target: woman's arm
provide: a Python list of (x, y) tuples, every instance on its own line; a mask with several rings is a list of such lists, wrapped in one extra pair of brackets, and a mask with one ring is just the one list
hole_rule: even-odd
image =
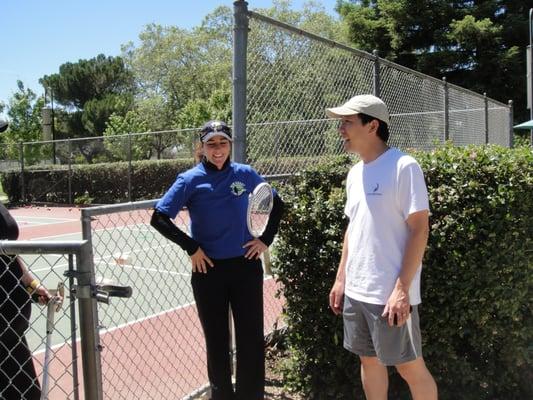
[(283, 213), (284, 207), (284, 203), (276, 192), (273, 199), (273, 207), (266, 227), (264, 232), (259, 238), (265, 245), (269, 246), (273, 241), (276, 234), (278, 230), (279, 226)]
[(168, 239), (177, 244), (191, 256), (198, 250), (199, 244), (193, 239), (175, 225), (172, 221), (169, 216), (157, 210), (154, 210), (150, 223), (158, 232)]

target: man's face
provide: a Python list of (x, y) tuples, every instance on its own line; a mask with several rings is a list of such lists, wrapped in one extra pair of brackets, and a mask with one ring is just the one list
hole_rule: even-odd
[(369, 137), (370, 132), (374, 129), (374, 120), (364, 125), (358, 115), (352, 115), (350, 116), (345, 116), (341, 118), (340, 125), (338, 129), (343, 141), (344, 149), (350, 153), (360, 153), (361, 149), (368, 145)]

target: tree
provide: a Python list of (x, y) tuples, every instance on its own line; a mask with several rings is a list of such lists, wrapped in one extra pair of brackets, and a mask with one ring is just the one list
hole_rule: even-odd
[[(123, 115), (132, 107), (134, 89), (132, 72), (126, 68), (121, 57), (108, 57), (101, 54), (96, 57), (88, 60), (80, 60), (76, 63), (67, 62), (59, 67), (59, 73), (43, 77), (39, 81), (52, 96), (59, 106), (57, 110), (56, 137), (62, 138), (101, 136), (105, 130), (106, 122), (112, 114)], [(100, 142), (95, 141), (90, 144), (88, 143), (76, 142), (78, 149), (88, 162), (92, 162), (95, 156), (103, 150)]]
[[(358, 68), (351, 53), (338, 50), (334, 47), (298, 34), (285, 31), (275, 26), (253, 19), (250, 24), (248, 51), (247, 119), (252, 124), (247, 131), (248, 154), (248, 162), (271, 157), (274, 163), (279, 156), (309, 155), (316, 156), (320, 153), (329, 151), (332, 147), (329, 133), (324, 135), (324, 124), (319, 122), (303, 124), (291, 121), (304, 121), (315, 120), (324, 114), (324, 106), (341, 101), (346, 91), (353, 87), (349, 80), (358, 75)], [(291, 10), (291, 1), (276, 1), (271, 9), (259, 10), (259, 13), (326, 38), (340, 42), (346, 42), (341, 24), (328, 14), (318, 4), (308, 3), (302, 12)], [(290, 121), (292, 122), (273, 125), (268, 123), (274, 121)], [(327, 73), (343, 69), (343, 73)]]
[[(18, 90), (10, 99), (7, 108), (7, 113), (9, 120), (9, 128), (4, 134), (4, 142), (6, 145), (6, 156), (11, 159), (17, 159), (20, 157), (19, 152), (19, 142), (26, 142), (37, 141), (41, 139), (42, 126), (41, 121), (42, 109), (44, 105), (44, 101), (43, 97), (39, 97), (30, 89), (25, 87), (22, 81), (18, 80), (17, 83)], [(42, 146), (24, 146), (24, 159), (27, 164), (31, 164), (43, 158), (51, 156), (51, 150), (49, 146), (40, 145)]]
[(151, 135), (136, 135), (132, 137), (127, 137), (123, 134), (136, 134), (148, 131), (149, 118), (144, 114), (135, 109), (128, 111), (124, 116), (115, 114), (111, 115), (107, 122), (107, 126), (104, 132), (104, 141), (106, 149), (112, 154), (115, 159), (120, 160), (128, 160), (129, 154), (129, 140), (131, 140), (131, 158), (136, 160), (141, 159), (148, 159), (152, 156), (151, 149)]
[(207, 100), (213, 92), (223, 89), (231, 91), (229, 84), (231, 80), (231, 42), (227, 42), (226, 30), (231, 32), (231, 25), (228, 21), (229, 9), (220, 7), (214, 12), (213, 20), (208, 16), (201, 27), (189, 31), (172, 26), (166, 27), (154, 24), (149, 25), (139, 36), (141, 44), (137, 47), (130, 43), (123, 47), (123, 58), (134, 73), (137, 90), (137, 101), (156, 98), (161, 99), (164, 105), (164, 112), (159, 121), (160, 129), (174, 129), (180, 118), (180, 111), (189, 101), (202, 99)]
[(491, 97), (505, 103), (510, 99), (515, 100), (515, 117), (519, 120), (525, 118), (525, 48), (528, 36), (528, 11), (533, 5), (533, 0), (518, 1), (514, 0), (447, 1), (443, 0), (358, 0), (354, 1), (340, 0), (336, 8), (348, 29), (350, 40), (356, 47), (369, 52), (377, 48), (381, 56), (405, 66), (438, 78), (446, 76), (449, 82), (481, 93), (485, 92)]

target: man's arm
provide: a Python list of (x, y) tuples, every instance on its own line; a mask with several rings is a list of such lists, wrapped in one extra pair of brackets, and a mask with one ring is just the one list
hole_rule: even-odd
[(338, 315), (342, 313), (344, 292), (345, 284), (345, 270), (348, 254), (348, 228), (345, 233), (342, 250), (341, 260), (340, 261), (336, 277), (335, 282), (330, 292), (329, 297), (329, 303), (330, 307), (334, 313)]
[(392, 326), (396, 317), (398, 326), (405, 323), (409, 315), (410, 302), (409, 301), (409, 290), (411, 283), (422, 260), (427, 243), (429, 232), (429, 214), (428, 210), (422, 210), (409, 215), (406, 221), (408, 228), (408, 237), (402, 261), (401, 269), (394, 288), (388, 300), (382, 316), (388, 316), (389, 325)]

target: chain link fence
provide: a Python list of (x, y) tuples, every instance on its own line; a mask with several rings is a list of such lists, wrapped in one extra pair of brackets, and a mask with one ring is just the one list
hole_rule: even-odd
[(236, 20), (241, 21), (235, 30), (244, 45), (237, 44), (234, 50), (240, 55), (235, 57), (236, 67), (246, 79), (246, 96), (233, 100), (246, 116), (246, 125), (235, 129), (246, 133), (245, 159), (266, 175), (292, 174), (325, 158), (343, 153), (337, 131), (337, 122), (325, 119), (325, 108), (339, 105), (356, 94), (372, 93), (380, 97), (387, 103), (391, 116), (389, 144), (402, 149), (416, 149), (431, 150), (448, 139), (457, 145), (494, 143), (509, 147), (512, 143), (512, 107), (448, 83), (403, 67), (378, 57), (317, 36), (248, 10), (241, 4), (236, 10)]
[[(167, 240), (151, 227), (149, 223), (155, 200), (91, 208), (82, 210), (83, 230), (84, 238), (92, 243), (96, 274), (133, 288), (133, 297), (123, 302), (100, 306), (98, 312), (101, 327), (100, 339), (103, 349), (101, 357), (102, 366), (103, 391), (105, 399), (164, 399), (191, 398), (206, 391), (208, 386), (204, 338), (196, 312), (190, 282), (191, 274), (190, 257), (175, 244)], [(272, 276), (264, 275), (265, 335), (269, 334), (277, 326), (284, 300), (276, 297), (277, 285)], [(184, 209), (175, 220), (176, 225), (187, 232), (189, 224), (188, 214)]]
[[(9, 241), (0, 241), (1, 287), (0, 306), (1, 310), (0, 341), (0, 398), (7, 399), (35, 398), (36, 393), (42, 389), (41, 399), (68, 399), (77, 400), (85, 395), (89, 399), (97, 388), (94, 375), (82, 377), (82, 364), (84, 372), (90, 371), (96, 355), (94, 341), (90, 331), (83, 332), (78, 328), (89, 325), (93, 318), (89, 299), (77, 299), (75, 293), (84, 287), (86, 276), (82, 276), (75, 285), (74, 280), (76, 273), (90, 270), (91, 266), (87, 242), (49, 242)], [(56, 287), (64, 286), (64, 297), (63, 304), (40, 305), (29, 296), (21, 279), (22, 271), (20, 263), (26, 266), (53, 294)], [(76, 300), (80, 312), (79, 317), (76, 311)], [(85, 381), (90, 387), (82, 388)], [(83, 354), (81, 363), (78, 355)], [(79, 338), (86, 344), (80, 344)]]
[[(0, 349), (3, 361), (20, 349), (26, 339), (28, 344), (28, 357), (10, 364), (0, 361), (1, 380), (16, 373), (26, 374), (24, 364), (29, 363), (35, 366), (36, 376), (22, 387), (16, 397), (20, 398), (35, 385), (46, 389), (44, 398), (53, 399), (188, 399), (197, 398), (208, 391), (204, 336), (198, 318), (190, 284), (191, 272), (189, 256), (176, 245), (163, 237), (149, 225), (155, 200), (83, 209), (81, 229), (84, 241), (64, 242), (0, 241), (0, 251), (2, 259), (2, 320)], [(18, 274), (13, 274), (11, 265), (16, 258), (7, 254), (16, 255), (47, 288), (54, 288), (60, 283), (65, 286), (65, 306), (52, 317), (53, 329), (46, 325), (49, 315), (45, 306), (32, 305)], [(279, 288), (272, 276), (264, 274), (265, 337), (284, 324), (281, 317), (284, 300), (277, 295)], [(131, 288), (133, 295), (128, 298), (103, 298), (101, 288), (106, 285)], [(184, 209), (174, 222), (186, 232), (189, 224), (188, 213)], [(15, 303), (14, 288), (26, 296), (25, 302)], [(13, 392), (0, 394), (0, 398), (13, 398)], [(32, 319), (28, 319), (28, 306), (33, 308)], [(82, 363), (78, 363), (78, 354), (82, 354)], [(8, 385), (1, 384), (0, 393)], [(54, 341), (47, 342), (48, 333)], [(77, 317), (75, 301), (80, 312)], [(14, 331), (20, 321), (20, 330)]]
[(134, 176), (137, 168), (142, 167), (142, 163), (151, 160), (173, 160), (193, 163), (197, 129), (178, 130), (142, 133), (134, 133), (101, 137), (83, 138), (48, 141), (24, 142), (16, 144), (4, 144), (0, 146), (0, 153), (3, 161), (0, 161), (0, 170), (15, 172), (10, 179), (19, 179), (20, 195), (15, 201), (36, 203), (43, 202), (50, 203), (87, 204), (90, 200), (90, 187), (80, 188), (80, 182), (85, 178), (80, 171), (84, 168), (96, 169), (112, 164), (125, 170), (125, 179), (116, 182), (118, 192), (122, 193), (122, 197), (115, 200), (120, 201), (129, 201), (138, 200), (143, 195), (137, 195)]
[[(343, 153), (336, 121), (325, 118), (324, 108), (339, 105), (356, 94), (373, 93), (387, 102), (391, 116), (389, 143), (397, 148), (430, 150), (448, 140), (457, 145), (494, 143), (505, 146), (512, 146), (512, 107), (459, 87), (398, 65), (368, 53), (317, 36), (248, 10), (244, 2), (236, 2), (235, 27), (234, 60), (234, 85), (233, 120), (235, 137), (234, 151), (235, 161), (249, 163), (265, 176), (280, 177), (291, 175), (322, 160)], [(20, 170), (22, 201), (86, 203), (90, 194), (71, 188), (78, 166), (90, 164), (97, 168), (99, 163), (122, 162), (127, 170), (127, 179), (116, 183), (123, 186), (117, 201), (141, 200), (147, 198), (135, 195), (135, 184), (132, 179), (136, 163), (143, 160), (193, 160), (196, 129), (179, 130), (45, 142), (36, 142), (5, 145), (0, 151), (4, 156), (3, 167)], [(50, 182), (41, 173), (62, 170), (55, 174), (52, 184), (56, 194), (50, 194)]]

